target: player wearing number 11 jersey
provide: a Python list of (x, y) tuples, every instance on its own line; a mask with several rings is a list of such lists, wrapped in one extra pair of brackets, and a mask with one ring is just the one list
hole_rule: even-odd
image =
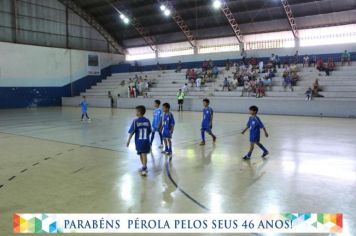
[(146, 118), (144, 116), (146, 109), (144, 106), (137, 106), (136, 109), (136, 115), (138, 118), (134, 120), (129, 130), (129, 134), (130, 134), (129, 138), (127, 142), (127, 148), (129, 145), (132, 137), (135, 135), (135, 144), (137, 152), (137, 153), (140, 157), (142, 165), (142, 167), (140, 171), (143, 176), (147, 175), (147, 154), (150, 153), (151, 145), (150, 141), (151, 125), (150, 121)]

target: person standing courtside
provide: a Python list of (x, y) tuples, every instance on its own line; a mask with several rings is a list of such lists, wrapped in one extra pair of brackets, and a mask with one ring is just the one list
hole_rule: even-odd
[(182, 90), (183, 89), (179, 89), (178, 93), (177, 94), (178, 104), (179, 108), (178, 106), (178, 111), (183, 111), (183, 106), (185, 94), (184, 93)]

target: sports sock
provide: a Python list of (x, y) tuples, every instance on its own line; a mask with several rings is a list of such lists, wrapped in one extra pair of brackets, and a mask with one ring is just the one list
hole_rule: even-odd
[(258, 146), (262, 149), (264, 153), (268, 152), (268, 150), (260, 143), (258, 143), (257, 146)]
[(205, 142), (205, 131), (203, 130), (201, 130), (201, 137), (203, 142)]

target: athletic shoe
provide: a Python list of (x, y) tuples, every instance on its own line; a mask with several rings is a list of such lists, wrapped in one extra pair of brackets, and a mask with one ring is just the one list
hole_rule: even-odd
[(203, 141), (198, 145), (203, 146), (205, 145), (205, 142)]
[(268, 150), (266, 153), (265, 151), (261, 157), (264, 158), (269, 154)]
[(142, 176), (147, 176), (147, 170), (143, 170), (141, 173)]
[(246, 160), (250, 160), (251, 158), (247, 156), (244, 156), (243, 159)]
[(162, 149), (163, 147), (163, 145), (160, 145), (159, 148)]
[(213, 141), (215, 144), (217, 137), (216, 136), (213, 136)]
[(88, 120), (89, 124), (91, 121), (90, 117)]

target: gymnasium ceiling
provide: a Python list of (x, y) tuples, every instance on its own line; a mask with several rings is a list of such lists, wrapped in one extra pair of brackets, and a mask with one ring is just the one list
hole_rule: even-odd
[[(125, 25), (120, 19), (117, 12), (113, 6), (122, 11), (129, 16), (134, 16), (159, 44), (175, 42), (186, 41), (185, 37), (178, 26), (171, 17), (165, 17), (160, 10), (159, 5), (156, 0), (73, 0), (82, 8), (91, 15), (110, 33), (116, 38), (119, 43), (125, 47), (129, 47), (142, 46), (146, 45), (138, 33), (132, 25)], [(280, 0), (227, 0), (230, 9), (234, 15), (236, 20), (240, 26), (242, 35), (249, 34), (290, 30), (290, 26)], [(356, 0), (289, 0), (296, 22), (298, 29), (300, 29), (356, 23)], [(174, 7), (180, 14), (191, 30), (194, 36), (198, 39), (203, 39), (220, 37), (233, 36), (234, 34), (226, 18), (221, 10), (216, 10), (212, 8), (212, 0), (170, 0)]]

